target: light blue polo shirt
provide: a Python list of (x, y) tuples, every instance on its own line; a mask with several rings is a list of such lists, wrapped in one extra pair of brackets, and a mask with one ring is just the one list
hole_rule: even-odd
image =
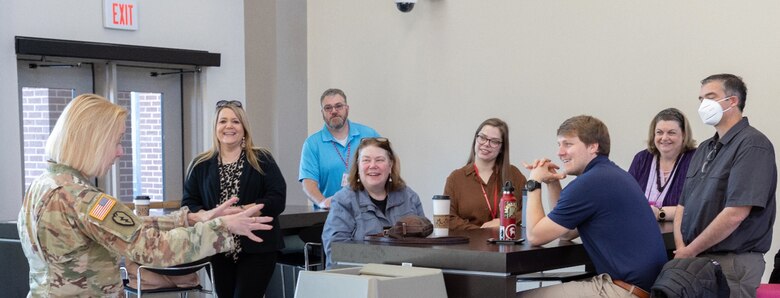
[(333, 195), (342, 188), (341, 184), (343, 175), (349, 172), (349, 168), (352, 164), (355, 157), (356, 151), (362, 138), (371, 137), (379, 137), (380, 135), (372, 128), (347, 120), (349, 125), (349, 133), (347, 137), (347, 145), (344, 146), (338, 143), (324, 124), (321, 130), (308, 137), (304, 143), (302, 149), (299, 171), (299, 183), (305, 179), (312, 179), (318, 183), (320, 192), (327, 198)]

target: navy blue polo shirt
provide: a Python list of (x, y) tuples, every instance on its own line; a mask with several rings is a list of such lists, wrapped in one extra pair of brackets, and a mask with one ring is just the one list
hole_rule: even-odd
[(622, 280), (649, 291), (661, 269), (667, 260), (663, 239), (657, 222), (643, 192), (634, 178), (603, 155), (599, 155), (589, 163), (583, 173), (571, 182), (563, 189), (558, 204), (547, 216), (554, 222), (569, 229), (577, 228), (585, 248), (598, 274), (607, 273), (614, 279)]

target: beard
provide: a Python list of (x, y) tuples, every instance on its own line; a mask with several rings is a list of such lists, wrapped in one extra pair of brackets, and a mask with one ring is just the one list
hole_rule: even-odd
[(345, 121), (344, 121), (339, 117), (335, 117), (334, 119), (333, 117), (329, 123), (329, 127), (333, 128), (334, 129), (340, 129), (344, 127)]
[(347, 116), (346, 113), (343, 117), (339, 116), (336, 116), (332, 117), (328, 120), (329, 119), (324, 119), (326, 123), (329, 128), (337, 130), (342, 129), (345, 125), (347, 120)]

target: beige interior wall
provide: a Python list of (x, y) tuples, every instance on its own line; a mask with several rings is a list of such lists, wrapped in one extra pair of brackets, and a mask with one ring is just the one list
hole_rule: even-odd
[(300, 156), (300, 149), (307, 135), (306, 104), (306, 0), (284, 0), (266, 1), (244, 0), (246, 59), (246, 110), (249, 116), (255, 145), (270, 148), (287, 184), (287, 205), (306, 205), (308, 202), (297, 179)]
[[(201, 1), (196, 4), (185, 0), (161, 1), (139, 1), (138, 23), (140, 28), (136, 31), (110, 30), (102, 27), (102, 1), (85, 1), (69, 2), (50, 0), (25, 1), (21, 0), (2, 1), (0, 16), (0, 97), (5, 105), (0, 110), (0, 137), (5, 145), (0, 151), (0, 187), (6, 196), (0, 197), (0, 220), (16, 219), (23, 198), (22, 180), (21, 127), (14, 36), (25, 36), (47, 38), (199, 50), (221, 54), (221, 67), (209, 67), (200, 75), (198, 94), (190, 94), (189, 89), (184, 93), (202, 107), (198, 116), (204, 120), (193, 125), (198, 126), (195, 131), (205, 143), (204, 148), (186, 148), (188, 154), (201, 152), (211, 144), (214, 103), (223, 98), (245, 99), (245, 71), (243, 1)], [(186, 164), (192, 156), (185, 156)]]
[[(590, 114), (603, 120), (610, 127), (613, 161), (627, 169), (634, 154), (644, 148), (649, 120), (662, 108), (677, 107), (691, 118), (695, 139), (702, 140), (714, 135), (714, 129), (701, 124), (697, 116), (699, 81), (712, 73), (728, 72), (743, 76), (750, 90), (745, 112), (752, 124), (780, 146), (780, 131), (776, 114), (780, 107), (774, 97), (780, 93), (780, 40), (776, 36), (780, 29), (777, 19), (780, 3), (775, 1), (570, 1), (476, 1), (420, 0), (410, 14), (396, 11), (393, 1), (332, 0), (308, 2), (308, 129), (310, 134), (323, 126), (316, 98), (325, 88), (342, 87), (349, 97), (351, 119), (371, 126), (390, 139), (402, 160), (402, 175), (423, 200), (427, 215), (431, 215), (431, 196), (442, 192), (447, 174), (465, 163), (476, 126), (487, 117), (500, 117), (510, 124), (511, 160), (515, 164), (545, 156), (557, 160), (555, 130), (564, 119), (579, 114)], [(767, 272), (772, 271), (772, 257), (780, 242), (775, 234), (775, 244), (767, 257)]]

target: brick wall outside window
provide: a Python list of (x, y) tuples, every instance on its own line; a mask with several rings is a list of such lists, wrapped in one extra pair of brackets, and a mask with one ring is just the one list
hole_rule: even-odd
[[(132, 201), (136, 187), (139, 194), (148, 195), (154, 200), (162, 200), (163, 196), (162, 121), (161, 95), (154, 93), (135, 93), (138, 101), (138, 121), (137, 125), (138, 145), (136, 160), (139, 164), (136, 170), (139, 176), (134, 180), (133, 147), (133, 130), (131, 124), (132, 117), (128, 117), (126, 124), (127, 129), (121, 142), (125, 153), (115, 162), (118, 169), (118, 198), (123, 201)], [(69, 89), (24, 88), (22, 103), (24, 154), (24, 166), (25, 190), (35, 178), (42, 174), (47, 166), (44, 153), (45, 142), (60, 115), (73, 96), (73, 91)], [(132, 114), (131, 105), (132, 96), (130, 92), (119, 92), (117, 96), (117, 103), (126, 108)]]

